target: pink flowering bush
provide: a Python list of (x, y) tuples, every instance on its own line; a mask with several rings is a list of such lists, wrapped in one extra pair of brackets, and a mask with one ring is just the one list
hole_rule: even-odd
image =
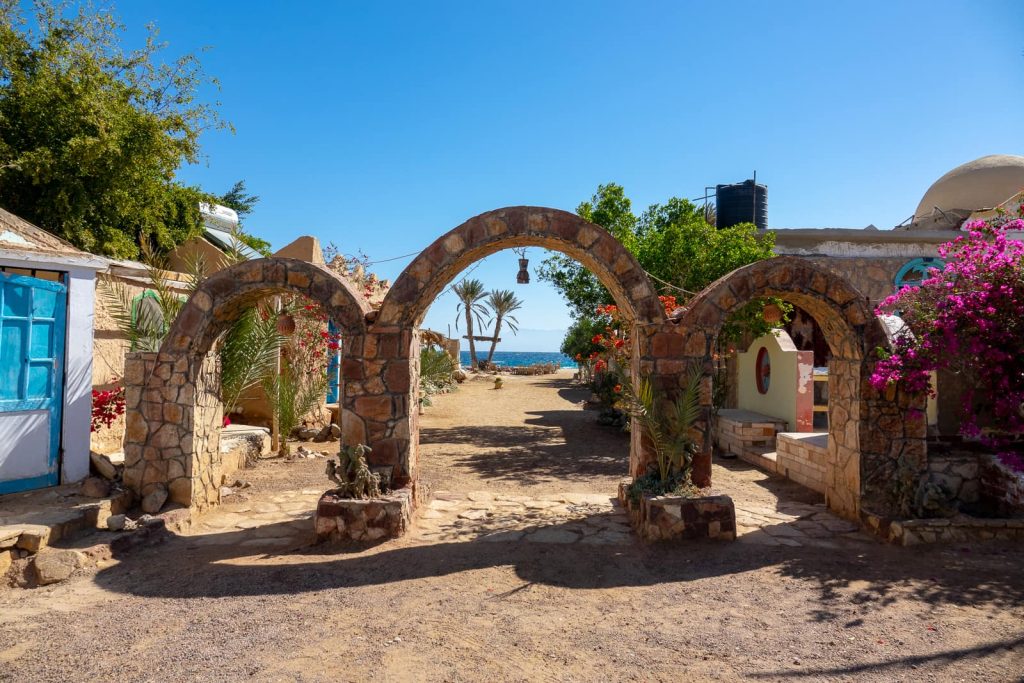
[[(920, 286), (906, 287), (880, 304), (876, 313), (900, 315), (913, 333), (896, 336), (893, 351), (879, 362), (870, 381), (879, 390), (896, 383), (915, 394), (934, 394), (929, 374), (936, 369), (949, 369), (971, 378), (963, 398), (961, 433), (1002, 451), (1024, 433), (1024, 257), (1024, 242), (1006, 237), (1008, 231), (1024, 231), (1024, 219), (1003, 219), (988, 222), (978, 221), (964, 225), (965, 234), (939, 248), (939, 253), (947, 262), (944, 269), (932, 269)], [(1024, 463), (1019, 456), (1007, 451), (999, 456), (1007, 466), (1024, 471)]]

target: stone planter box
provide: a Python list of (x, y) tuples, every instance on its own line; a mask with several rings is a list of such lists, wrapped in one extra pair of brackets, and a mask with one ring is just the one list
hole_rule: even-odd
[(411, 526), (414, 501), (412, 488), (402, 488), (375, 499), (358, 500), (338, 497), (329, 492), (324, 494), (318, 502), (315, 520), (316, 541), (373, 541), (401, 537)]
[(628, 495), (628, 488), (632, 481), (626, 480), (620, 483), (618, 497), (620, 502), (628, 511), (632, 525), (644, 541), (661, 541), (681, 539), (705, 539), (736, 540), (735, 508), (730, 496), (718, 495), (693, 498), (678, 496), (643, 496), (636, 502), (631, 501)]

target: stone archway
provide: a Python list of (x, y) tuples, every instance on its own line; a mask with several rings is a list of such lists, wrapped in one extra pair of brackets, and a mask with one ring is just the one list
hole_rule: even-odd
[(160, 486), (166, 486), (171, 501), (201, 510), (219, 501), (219, 431), (221, 426), (220, 379), (216, 354), (210, 353), (215, 341), (240, 314), (244, 308), (269, 295), (288, 293), (304, 295), (318, 302), (344, 334), (343, 353), (360, 361), (369, 305), (348, 282), (322, 267), (295, 259), (271, 258), (244, 262), (218, 272), (203, 281), (184, 306), (158, 353), (131, 352), (126, 359), (125, 380), (126, 388), (125, 485), (143, 497)]
[(872, 387), (869, 380), (877, 358), (877, 350), (890, 348), (889, 330), (873, 313), (867, 299), (846, 280), (799, 257), (777, 257), (739, 268), (710, 285), (689, 302), (675, 328), (653, 336), (651, 341), (663, 387), (683, 381), (685, 367), (696, 362), (705, 371), (704, 414), (700, 427), (703, 443), (694, 465), (694, 480), (701, 485), (710, 482), (711, 446), (711, 361), (717, 336), (728, 315), (753, 299), (774, 296), (795, 304), (814, 317), (826, 336), (832, 355), (829, 370), (829, 414), (830, 430), (828, 453), (831, 466), (826, 474), (826, 500), (832, 511), (856, 520), (864, 502), (875, 512), (889, 513), (893, 504), (891, 483), (896, 474), (898, 460), (924, 468), (926, 455), (924, 420), (907, 419), (907, 412), (913, 408), (924, 410), (922, 402), (895, 388), (883, 395)]
[[(374, 450), (370, 458), (377, 464), (394, 465), (398, 482), (415, 481), (418, 439), (417, 415), (419, 342), (416, 331), (431, 303), (463, 269), (485, 256), (511, 247), (534, 246), (559, 251), (581, 262), (607, 287), (622, 311), (635, 327), (633, 356), (636, 367), (653, 364), (648, 345), (649, 333), (665, 324), (664, 310), (648, 277), (633, 256), (605, 230), (569, 212), (549, 208), (520, 206), (500, 209), (476, 216), (437, 239), (402, 272), (388, 293), (366, 337), (364, 369), (366, 376), (384, 378), (376, 387), (354, 398), (346, 405), (365, 421), (366, 432)], [(642, 459), (639, 438), (634, 436), (631, 445), (630, 471), (635, 473)]]

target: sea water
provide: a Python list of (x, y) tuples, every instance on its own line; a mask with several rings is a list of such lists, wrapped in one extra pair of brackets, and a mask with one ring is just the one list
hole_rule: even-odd
[[(510, 352), (496, 351), (491, 361), (499, 366), (514, 366), (521, 367), (533, 365), (539, 363), (554, 363), (564, 368), (576, 368), (576, 362), (565, 355), (558, 352)], [(470, 353), (464, 349), (460, 354), (461, 364), (467, 368), (470, 364)], [(487, 358), (486, 350), (482, 353), (477, 352), (478, 360), (483, 360)]]

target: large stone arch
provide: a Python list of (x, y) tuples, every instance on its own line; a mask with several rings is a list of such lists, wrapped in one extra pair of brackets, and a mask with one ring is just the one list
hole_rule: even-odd
[[(490, 254), (513, 247), (532, 246), (559, 251), (581, 262), (608, 288), (624, 315), (634, 323), (634, 361), (638, 364), (649, 357), (649, 333), (665, 324), (664, 310), (649, 279), (635, 258), (607, 231), (568, 212), (551, 208), (520, 206), (495, 210), (476, 216), (437, 239), (402, 272), (387, 295), (366, 337), (364, 370), (368, 377), (382, 377), (383, 381), (353, 399), (351, 407), (365, 422), (366, 432), (374, 449), (371, 458), (378, 465), (394, 465), (398, 481), (415, 481), (418, 439), (417, 417), (419, 341), (416, 331), (433, 300), (470, 264)], [(641, 446), (636, 436), (631, 446), (631, 471), (641, 460)]]
[(291, 293), (304, 295), (320, 303), (343, 334), (343, 353), (349, 362), (361, 363), (369, 305), (351, 284), (323, 267), (295, 259), (273, 258), (248, 261), (226, 268), (203, 280), (184, 306), (158, 353), (131, 353), (127, 359), (125, 373), (127, 416), (124, 483), (142, 497), (164, 485), (172, 502), (201, 509), (219, 501), (219, 429), (221, 425), (220, 380), (216, 354), (210, 353), (215, 341), (247, 306), (266, 296)]
[(490, 211), (472, 218), (439, 238), (419, 255), (397, 278), (382, 305), (376, 325), (418, 327), (430, 305), (446, 286), (466, 267), (492, 253), (514, 247), (534, 246), (559, 251), (577, 260), (591, 271), (610, 292), (625, 315), (633, 320), (648, 323), (662, 322), (664, 315), (657, 294), (646, 274), (631, 253), (606, 230), (566, 211), (541, 207), (519, 206)]
[(826, 497), (829, 508), (847, 517), (857, 519), (863, 503), (876, 512), (889, 513), (893, 504), (892, 485), (900, 463), (924, 467), (926, 455), (926, 421), (907, 416), (911, 408), (923, 411), (922, 401), (894, 388), (883, 393), (874, 389), (869, 380), (878, 357), (877, 350), (890, 348), (889, 330), (873, 312), (867, 299), (847, 280), (799, 257), (776, 257), (739, 268), (707, 287), (686, 305), (685, 312), (674, 328), (653, 336), (651, 342), (656, 361), (655, 371), (664, 387), (684, 381), (686, 365), (697, 363), (704, 369), (706, 386), (703, 392), (702, 448), (695, 460), (694, 478), (701, 485), (710, 481), (711, 443), (711, 366), (717, 335), (729, 315), (751, 300), (774, 296), (799, 306), (815, 318), (826, 336), (832, 354), (829, 377), (830, 471), (826, 475)]

